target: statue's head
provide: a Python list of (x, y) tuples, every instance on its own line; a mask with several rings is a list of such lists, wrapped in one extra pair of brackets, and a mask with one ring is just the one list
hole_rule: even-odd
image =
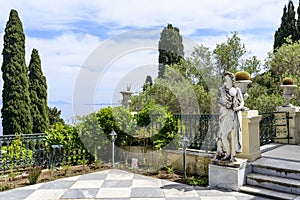
[(223, 75), (224, 78), (226, 82), (229, 81), (230, 81), (230, 82), (232, 85), (232, 87), (235, 87), (235, 75), (233, 73), (229, 72), (225, 72)]

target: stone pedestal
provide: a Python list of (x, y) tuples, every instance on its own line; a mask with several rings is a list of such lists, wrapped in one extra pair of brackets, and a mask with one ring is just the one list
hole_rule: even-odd
[(231, 163), (233, 162), (215, 161), (213, 159), (212, 164), (209, 164), (209, 186), (214, 187), (228, 189), (236, 191), (239, 191), (239, 187), (245, 184), (247, 171), (247, 160), (245, 159), (235, 159), (238, 161)]
[(259, 115), (257, 110), (249, 110), (247, 111), (243, 111), (242, 114), (242, 151), (241, 153), (236, 155), (236, 157), (241, 158), (247, 159), (249, 161), (253, 161), (257, 159), (261, 156), (260, 145), (259, 123), (261, 119), (261, 116)]

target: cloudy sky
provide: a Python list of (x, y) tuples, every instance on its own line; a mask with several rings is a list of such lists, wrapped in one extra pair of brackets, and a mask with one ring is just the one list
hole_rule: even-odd
[[(64, 119), (69, 119), (74, 111), (64, 109), (63, 105), (90, 104), (98, 104), (115, 103), (119, 101), (121, 97), (118, 91), (126, 89), (127, 84), (131, 86), (136, 91), (149, 73), (154, 79), (157, 74), (157, 65), (158, 55), (157, 48), (160, 31), (169, 23), (179, 28), (185, 40), (191, 44), (202, 44), (212, 49), (218, 44), (225, 41), (232, 31), (237, 31), (247, 49), (263, 60), (272, 49), (274, 33), (280, 24), (283, 6), (288, 3), (288, 0), (174, 0), (129, 0), (125, 1), (117, 0), (55, 0), (47, 1), (31, 0), (27, 1), (13, 0), (7, 1), (1, 0), (0, 13), (0, 32), (2, 49), (4, 30), (11, 9), (16, 9), (22, 21), (26, 39), (26, 60), (28, 64), (32, 48), (38, 49), (42, 62), (43, 72), (47, 78), (49, 102), (62, 110)], [(83, 114), (90, 110), (81, 111), (79, 108), (78, 113)], [(298, 1), (293, 0), (294, 6), (298, 7)]]

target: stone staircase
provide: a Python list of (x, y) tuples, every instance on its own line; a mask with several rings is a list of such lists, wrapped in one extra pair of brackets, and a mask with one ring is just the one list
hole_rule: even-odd
[(240, 190), (247, 193), (264, 196), (265, 197), (277, 199), (295, 199), (300, 200), (300, 162), (296, 161), (287, 160), (263, 157), (251, 163), (252, 172), (246, 176), (246, 185), (240, 187)]

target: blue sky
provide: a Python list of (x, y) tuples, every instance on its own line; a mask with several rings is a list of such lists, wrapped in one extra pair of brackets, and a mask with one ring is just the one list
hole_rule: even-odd
[[(157, 48), (160, 30), (170, 23), (179, 28), (183, 36), (195, 44), (202, 44), (213, 50), (215, 45), (225, 41), (232, 31), (238, 31), (240, 37), (248, 50), (262, 60), (266, 58), (268, 52), (272, 50), (274, 33), (280, 25), (283, 7), (289, 0), (200, 0), (154, 0), (150, 1), (142, 0), (130, 0), (126, 1), (116, 0), (55, 0), (47, 1), (31, 0), (27, 1), (14, 0), (6, 1), (2, 0), (0, 8), (0, 30), (1, 44), (3, 44), (4, 29), (11, 9), (16, 9), (23, 23), (23, 27), (26, 35), (26, 60), (28, 64), (32, 48), (38, 49), (41, 57), (43, 72), (47, 78), (49, 102), (62, 110), (64, 119), (69, 119), (74, 112), (60, 107), (59, 104), (71, 105), (75, 102), (86, 104), (114, 103), (119, 101), (121, 97), (119, 91), (125, 89), (127, 85), (131, 84), (133, 89), (137, 89), (145, 80), (146, 75), (150, 74), (155, 78), (157, 71)], [(78, 86), (80, 77), (85, 69), (98, 71), (94, 81), (86, 77), (82, 80), (87, 82), (86, 87), (90, 87), (88, 83), (94, 84), (90, 93), (90, 100), (84, 101), (87, 95), (83, 94), (78, 97)], [(84, 114), (95, 108), (91, 108), (74, 114)], [(91, 56), (94, 52), (102, 53), (102, 56)], [(299, 1), (293, 1), (296, 9)], [(86, 65), (92, 61), (95, 66)]]

